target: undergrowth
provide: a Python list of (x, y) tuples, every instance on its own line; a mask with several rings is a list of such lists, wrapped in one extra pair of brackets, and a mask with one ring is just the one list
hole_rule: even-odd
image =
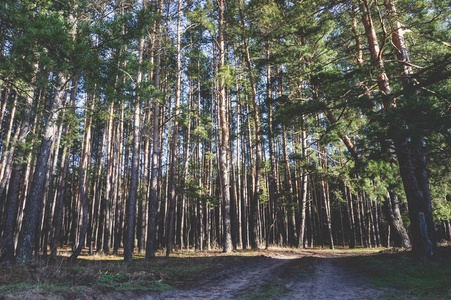
[[(218, 272), (226, 272), (228, 268), (239, 267), (256, 262), (265, 254), (265, 250), (258, 251), (239, 251), (226, 255), (219, 252), (189, 253), (180, 252), (168, 258), (161, 255), (149, 260), (136, 256), (134, 262), (126, 263), (118, 257), (104, 256), (83, 256), (75, 262), (70, 262), (67, 257), (59, 257), (54, 260), (41, 259), (27, 266), (0, 266), (0, 297), (7, 295), (16, 295), (27, 291), (56, 293), (64, 295), (78, 289), (83, 290), (90, 289), (104, 293), (115, 291), (159, 291), (196, 286), (215, 277)], [(393, 288), (403, 294), (427, 299), (438, 298), (451, 298), (451, 247), (445, 247), (439, 260), (426, 263), (413, 259), (405, 251), (373, 253), (359, 255), (346, 256), (346, 265), (352, 269), (363, 272), (371, 277), (372, 283), (379, 287)], [(270, 284), (247, 292), (245, 299), (267, 299), (276, 298), (286, 293), (286, 287), (274, 281)], [(283, 280), (294, 276), (299, 279), (311, 276), (308, 267), (311, 262), (308, 256), (296, 261), (278, 274), (273, 274)]]
[(191, 278), (196, 280), (201, 272), (207, 272), (216, 265), (212, 261), (204, 260), (204, 264), (190, 259), (174, 258), (167, 259), (159, 257), (152, 260), (139, 259), (130, 263), (114, 260), (80, 260), (71, 263), (67, 258), (61, 258), (51, 261), (42, 261), (26, 266), (0, 266), (0, 298), (5, 295), (13, 295), (32, 290), (37, 293), (48, 292), (63, 294), (65, 290), (78, 287), (83, 288), (90, 288), (104, 292), (133, 290), (152, 291), (160, 291), (172, 289), (183, 278)]
[(220, 253), (213, 252), (209, 253), (177, 253), (168, 258), (161, 254), (149, 260), (135, 254), (133, 262), (124, 262), (123, 257), (107, 255), (83, 255), (75, 262), (69, 261), (68, 257), (60, 256), (54, 260), (39, 258), (32, 264), (25, 266), (0, 266), (0, 297), (7, 295), (15, 295), (30, 291), (34, 293), (49, 292), (64, 295), (68, 290), (79, 289), (93, 289), (100, 292), (127, 291), (161, 291), (179, 288), (187, 287), (212, 276), (219, 270), (228, 265), (238, 265), (241, 259), (238, 254), (234, 256), (227, 256)]
[(426, 299), (439, 298), (451, 299), (451, 263), (449, 255), (446, 250), (444, 255), (436, 261), (430, 261), (426, 262), (413, 258), (406, 252), (402, 252), (395, 254), (384, 254), (366, 257), (359, 257), (361, 265), (372, 278), (372, 283), (379, 287), (384, 287), (395, 288), (404, 294), (418, 297), (422, 297)]

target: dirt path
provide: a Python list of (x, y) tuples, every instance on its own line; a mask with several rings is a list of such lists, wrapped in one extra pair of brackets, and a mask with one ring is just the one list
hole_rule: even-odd
[(290, 292), (283, 297), (287, 299), (384, 299), (384, 291), (373, 287), (369, 284), (364, 276), (359, 276), (342, 267), (338, 261), (338, 258), (314, 258), (312, 267), (313, 271), (311, 276), (304, 276), (304, 280), (298, 280), (287, 286)]
[[(173, 290), (144, 296), (140, 299), (148, 300), (153, 299), (222, 299), (253, 298), (257, 296), (268, 296), (283, 299), (384, 299), (384, 291), (376, 289), (366, 282), (366, 278), (347, 269), (340, 260), (344, 257), (351, 255), (342, 253), (322, 253), (305, 251), (291, 252), (276, 252), (260, 258), (255, 262), (224, 269), (213, 278), (195, 287), (182, 290)], [(270, 294), (261, 294), (266, 291), (273, 292)]]
[(273, 272), (290, 261), (286, 259), (274, 259), (270, 257), (263, 257), (257, 264), (247, 264), (222, 271), (213, 278), (203, 285), (188, 289), (182, 290), (176, 290), (166, 291), (159, 294), (146, 296), (140, 299), (226, 299), (235, 298), (250, 288), (257, 288), (262, 284), (271, 280)]

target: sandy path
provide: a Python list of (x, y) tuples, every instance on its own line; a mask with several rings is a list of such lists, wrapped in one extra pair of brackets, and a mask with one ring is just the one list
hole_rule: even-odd
[(290, 290), (289, 294), (283, 295), (283, 298), (290, 299), (384, 299), (384, 291), (373, 287), (367, 282), (367, 278), (354, 274), (339, 265), (338, 258), (315, 258), (313, 261), (311, 276), (305, 276), (300, 280), (296, 280), (286, 286)]
[[(320, 255), (306, 252), (292, 253), (276, 253), (263, 258), (257, 263), (247, 264), (224, 271), (205, 283), (188, 289), (167, 291), (144, 296), (140, 299), (148, 300), (153, 299), (227, 299), (246, 298), (250, 290), (258, 291), (260, 287), (275, 283), (280, 286), (284, 286), (286, 291), (276, 298), (283, 299), (384, 299), (382, 290), (378, 290), (365, 282), (365, 277), (353, 273), (341, 266), (338, 258), (334, 254)], [(308, 272), (301, 273), (296, 271), (301, 258), (306, 256), (310, 257), (307, 267)]]
[(203, 285), (183, 290), (174, 290), (161, 292), (158, 295), (154, 294), (143, 297), (139, 299), (226, 299), (233, 299), (240, 296), (238, 295), (243, 293), (250, 288), (256, 288), (260, 285), (271, 280), (273, 272), (289, 262), (289, 258), (275, 259), (269, 257), (265, 257), (258, 264), (248, 264), (219, 273), (215, 278)]

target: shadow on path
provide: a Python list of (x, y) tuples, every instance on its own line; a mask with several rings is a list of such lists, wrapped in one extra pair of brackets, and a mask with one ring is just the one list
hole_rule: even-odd
[(253, 257), (243, 261), (242, 265), (227, 267), (215, 275), (196, 286), (185, 289), (167, 291), (145, 295), (139, 299), (153, 299), (263, 299), (269, 298), (282, 299), (387, 299), (387, 290), (377, 289), (370, 284), (367, 277), (354, 271), (347, 267), (355, 253), (315, 251), (294, 251), (272, 252), (269, 256)]

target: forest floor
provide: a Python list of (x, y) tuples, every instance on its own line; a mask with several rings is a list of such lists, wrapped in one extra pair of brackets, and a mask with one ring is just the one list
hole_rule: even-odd
[(275, 248), (255, 251), (247, 250), (236, 251), (229, 255), (216, 251), (199, 252), (179, 251), (167, 258), (162, 254), (151, 260), (147, 260), (137, 255), (132, 263), (122, 262), (121, 257), (100, 255), (89, 256), (85, 253), (77, 262), (69, 262), (64, 252), (54, 261), (42, 260), (26, 267), (16, 266), (0, 266), (0, 299), (216, 299), (451, 299), (451, 246), (440, 248), (441, 254), (438, 261), (428, 262), (419, 262), (410, 258), (409, 252), (390, 249), (340, 249), (336, 250)]
[[(369, 279), (361, 273), (351, 271), (349, 267), (351, 262), (349, 259), (357, 255), (348, 251), (335, 251), (331, 252), (314, 250), (310, 251), (288, 250), (273, 250), (264, 252), (260, 257), (254, 260), (243, 261), (242, 265), (225, 267), (215, 276), (196, 286), (185, 289), (172, 290), (143, 296), (141, 299), (232, 299), (240, 298), (249, 299), (283, 298), (281, 299), (381, 299), (386, 291), (382, 289), (378, 289), (367, 283)], [(347, 257), (347, 263), (341, 260)]]

